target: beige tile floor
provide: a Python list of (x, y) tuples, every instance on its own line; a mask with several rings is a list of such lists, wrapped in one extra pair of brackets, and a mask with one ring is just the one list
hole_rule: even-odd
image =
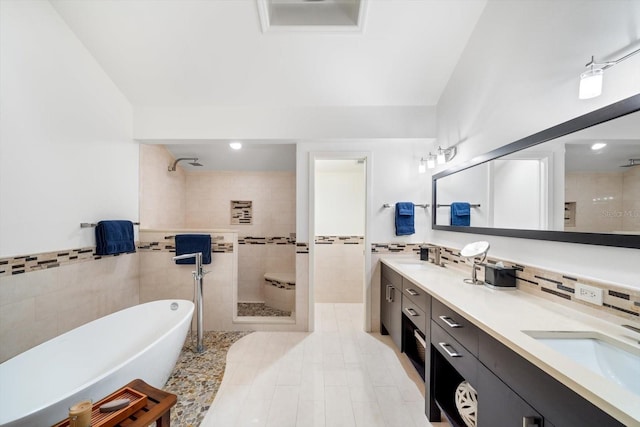
[(298, 426), (303, 427), (327, 426), (408, 427), (448, 426), (447, 422), (429, 424), (424, 414), (424, 397), (417, 383), (419, 378), (404, 356), (395, 351), (388, 336), (362, 332), (363, 304), (316, 304), (316, 330), (311, 333), (287, 332), (255, 332), (239, 340), (229, 350), (224, 378), (217, 395), (201, 425), (205, 427), (257, 426), (276, 427)]

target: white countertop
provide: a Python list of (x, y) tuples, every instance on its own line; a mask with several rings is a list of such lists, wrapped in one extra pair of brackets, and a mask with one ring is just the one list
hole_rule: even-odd
[[(412, 258), (390, 256), (381, 258), (382, 262), (423, 289), (436, 298), (465, 317), (481, 329), (604, 411), (624, 424), (640, 426), (640, 396), (574, 362), (565, 356), (521, 331), (581, 331), (596, 332), (640, 351), (640, 334), (613, 323), (518, 290), (494, 290), (485, 286), (467, 284), (462, 281), (467, 276), (458, 271), (452, 270)], [(621, 319), (620, 324), (629, 323)]]

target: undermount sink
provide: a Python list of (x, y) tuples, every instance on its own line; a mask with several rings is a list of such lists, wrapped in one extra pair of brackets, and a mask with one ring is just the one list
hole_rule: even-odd
[(413, 260), (407, 260), (403, 261), (397, 261), (395, 262), (403, 267), (411, 269), (420, 269), (427, 268), (427, 262), (425, 261)]
[(601, 376), (613, 381), (619, 385), (635, 394), (640, 395), (640, 351), (632, 346), (621, 343), (595, 332), (537, 331), (522, 331), (540, 342), (548, 346), (582, 366)]

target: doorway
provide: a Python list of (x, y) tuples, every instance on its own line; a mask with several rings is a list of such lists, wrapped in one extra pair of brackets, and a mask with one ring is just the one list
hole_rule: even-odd
[(310, 263), (309, 288), (310, 316), (309, 320), (310, 330), (314, 328), (313, 322), (316, 303), (347, 304), (361, 304), (363, 308), (363, 330), (368, 330), (370, 323), (370, 292), (369, 288), (370, 247), (367, 230), (368, 202), (370, 198), (368, 189), (369, 159), (370, 155), (362, 153), (348, 153), (326, 154), (312, 153), (311, 161), (310, 194)]

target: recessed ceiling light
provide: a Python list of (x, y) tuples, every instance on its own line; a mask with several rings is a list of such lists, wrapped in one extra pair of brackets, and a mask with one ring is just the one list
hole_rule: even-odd
[(605, 147), (608, 144), (601, 142), (597, 143), (592, 144), (591, 149), (595, 151), (595, 150), (599, 150)]
[(233, 142), (229, 143), (230, 148), (234, 150), (240, 150), (242, 148), (242, 144), (239, 142)]

